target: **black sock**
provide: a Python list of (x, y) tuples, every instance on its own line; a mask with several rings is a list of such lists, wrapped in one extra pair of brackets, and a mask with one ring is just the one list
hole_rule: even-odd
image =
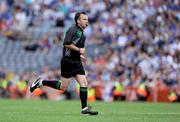
[(56, 80), (43, 80), (42, 83), (43, 85), (48, 86), (55, 89), (60, 89), (61, 82), (60, 82)]
[(86, 107), (87, 107), (87, 87), (80, 87), (80, 97), (81, 101), (82, 109)]

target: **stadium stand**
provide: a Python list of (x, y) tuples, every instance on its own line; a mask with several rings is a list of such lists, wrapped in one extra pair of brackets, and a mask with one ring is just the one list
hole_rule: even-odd
[[(63, 34), (71, 22), (76, 11), (86, 11), (89, 17), (90, 25), (85, 32), (87, 36), (87, 50), (88, 60), (86, 68), (89, 76), (90, 86), (96, 89), (98, 95), (98, 99), (106, 101), (113, 101), (112, 90), (116, 81), (120, 82), (124, 88), (122, 95), (126, 96), (126, 100), (133, 101), (138, 100), (136, 93), (138, 87), (143, 80), (146, 79), (146, 84), (150, 89), (150, 96), (149, 100), (154, 101), (168, 101), (167, 96), (169, 90), (176, 89), (177, 94), (180, 94), (179, 86), (180, 80), (180, 35), (179, 31), (180, 25), (179, 0), (170, 0), (166, 1), (162, 0), (153, 0), (149, 1), (145, 0), (79, 0), (78, 2), (73, 0), (18, 0), (1, 0), (0, 5), (0, 73), (9, 76), (9, 72), (13, 72), (14, 76), (13, 78), (9, 78), (13, 85), (16, 84), (21, 75), (27, 76), (26, 79), (30, 84), (35, 76), (31, 73), (36, 72), (37, 75), (42, 75), (46, 77), (55, 78), (61, 73), (58, 72), (61, 55)], [(163, 98), (158, 98), (158, 96), (164, 89)], [(47, 68), (49, 72), (42, 71)]]

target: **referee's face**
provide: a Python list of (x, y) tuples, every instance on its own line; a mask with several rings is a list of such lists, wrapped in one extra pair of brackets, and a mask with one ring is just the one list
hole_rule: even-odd
[(88, 16), (84, 14), (81, 14), (78, 19), (77, 22), (79, 26), (83, 29), (85, 29), (88, 25)]

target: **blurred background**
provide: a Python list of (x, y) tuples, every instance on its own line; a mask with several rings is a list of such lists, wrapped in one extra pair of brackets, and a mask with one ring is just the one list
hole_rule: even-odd
[(79, 11), (86, 11), (89, 18), (89, 27), (84, 31), (87, 37), (86, 44), (86, 52), (88, 59), (85, 67), (89, 83), (88, 98), (89, 101), (104, 101), (108, 102), (115, 101), (138, 101), (161, 102), (180, 102), (180, 94), (180, 0), (1, 0), (0, 3), (0, 99), (4, 98), (13, 99), (44, 99), (53, 100), (78, 99), (78, 90), (79, 86), (72, 80), (71, 84), (66, 92), (56, 90), (46, 87), (38, 88), (32, 95), (29, 91), (29, 85), (39, 76), (48, 79), (60, 79), (60, 61), (62, 54), (62, 43), (65, 31), (73, 22), (74, 14)]

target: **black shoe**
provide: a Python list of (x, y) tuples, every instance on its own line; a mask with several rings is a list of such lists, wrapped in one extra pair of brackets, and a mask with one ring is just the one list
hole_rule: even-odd
[(30, 88), (30, 92), (32, 92), (37, 88), (41, 87), (40, 81), (41, 83), (43, 79), (40, 78), (40, 77), (34, 81), (31, 85)]
[(96, 111), (91, 111), (89, 107), (84, 108), (81, 112), (81, 115), (97, 115), (99, 113)]

